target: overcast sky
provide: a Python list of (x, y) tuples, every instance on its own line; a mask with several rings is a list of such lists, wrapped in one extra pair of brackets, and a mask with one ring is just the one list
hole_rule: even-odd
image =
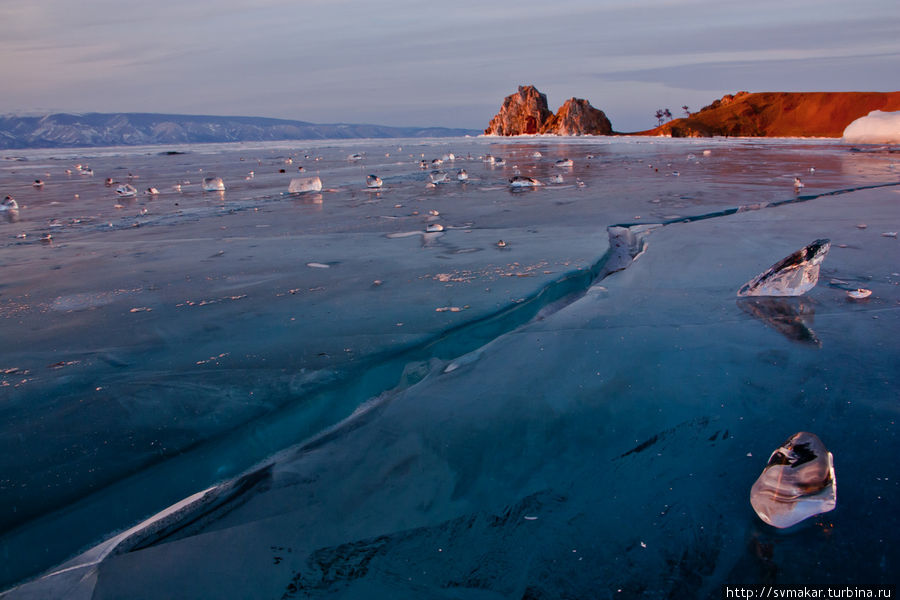
[(684, 103), (696, 110), (726, 93), (741, 91), (894, 91), (900, 89), (900, 0), (565, 0), (551, 1), (319, 0), (0, 0), (0, 113), (93, 112), (149, 112), (280, 117), (321, 123), (342, 122), (421, 126), (430, 125), (483, 129), (502, 102), (519, 84), (533, 84), (548, 96), (551, 111), (574, 95), (605, 111), (618, 131), (653, 127), (656, 108), (671, 108), (677, 115)]

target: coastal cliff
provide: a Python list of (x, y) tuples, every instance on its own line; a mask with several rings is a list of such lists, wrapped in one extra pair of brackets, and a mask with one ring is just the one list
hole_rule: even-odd
[(519, 87), (517, 92), (506, 97), (498, 114), (494, 116), (485, 132), (486, 135), (509, 136), (527, 134), (583, 135), (612, 135), (612, 127), (604, 112), (595, 108), (586, 100), (573, 97), (565, 102), (555, 115), (549, 110), (546, 96), (531, 85)]
[(767, 92), (759, 93), (739, 92), (733, 95), (729, 94), (687, 117), (673, 120), (653, 129), (636, 133), (640, 135), (658, 135), (678, 137), (741, 136), (784, 137), (840, 137), (848, 124), (874, 110), (891, 111), (900, 111), (900, 92)]

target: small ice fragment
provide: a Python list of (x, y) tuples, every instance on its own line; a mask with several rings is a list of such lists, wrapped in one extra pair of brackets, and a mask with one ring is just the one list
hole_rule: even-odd
[(151, 196), (159, 195), (159, 190), (154, 187), (150, 187), (145, 190), (145, 194), (148, 195), (153, 195)]
[(366, 184), (368, 188), (380, 188), (383, 186), (383, 182), (381, 178), (373, 174), (369, 174), (366, 179)]
[(428, 211), (428, 214), (432, 216), (439, 216), (439, 211), (432, 209)]
[(435, 170), (429, 174), (430, 182), (434, 184), (441, 183), (446, 183), (448, 180), (447, 172)]
[(836, 482), (832, 455), (816, 435), (806, 432), (798, 432), (772, 453), (763, 472), (752, 486), (750, 494), (750, 502), (758, 516), (769, 525), (780, 528), (790, 527), (812, 516), (834, 510), (836, 503)]
[(541, 152), (537, 151), (535, 151), (532, 153), (532, 157), (535, 158), (541, 158), (542, 156)]
[(85, 165), (84, 167), (79, 169), (79, 174), (85, 176), (93, 176), (94, 172), (91, 168)]
[(501, 248), (505, 248), (507, 246), (507, 242), (501, 239), (496, 243), (497, 247)]
[(136, 308), (131, 308), (130, 311), (132, 313), (143, 312), (147, 312), (152, 311), (152, 309), (148, 307), (134, 307)]
[(442, 159), (436, 158), (431, 161), (431, 165), (434, 167), (440, 167), (443, 163), (444, 162)]
[(419, 163), (419, 168), (424, 170), (428, 168), (428, 165), (426, 161), (424, 160), (420, 160)]
[(860, 229), (865, 229), (867, 228), (867, 224), (863, 223), (861, 223), (856, 225), (856, 227)]
[(495, 157), (493, 162), (492, 164), (496, 166), (505, 166), (506, 162), (502, 157)]
[(347, 158), (347, 160), (352, 162), (362, 160), (363, 156), (359, 153), (355, 153), (350, 155)]
[(815, 286), (818, 280), (820, 266), (830, 248), (830, 239), (819, 239), (786, 257), (742, 286), (737, 292), (737, 296), (798, 296), (804, 294)]
[(225, 191), (225, 186), (223, 181), (221, 178), (214, 175), (211, 175), (204, 178), (202, 182), (202, 190), (208, 192)]
[(810, 167), (808, 170), (808, 171), (810, 174), (814, 174), (816, 170), (815, 167)]
[(137, 193), (137, 189), (133, 186), (129, 184), (125, 184), (117, 187), (115, 191), (119, 197), (134, 197)]
[(872, 294), (871, 290), (863, 288), (859, 288), (854, 290), (849, 290), (847, 293), (850, 298), (856, 300), (868, 298)]
[(536, 178), (520, 175), (516, 175), (509, 180), (509, 186), (512, 188), (528, 188), (537, 187), (543, 185)]
[(703, 151), (703, 156), (710, 156), (711, 154), (711, 150), (708, 149)]
[(562, 184), (564, 181), (563, 177), (561, 174), (557, 174), (553, 176), (552, 181), (553, 183)]
[(317, 177), (297, 178), (292, 178), (290, 183), (288, 192), (291, 194), (298, 194), (310, 192), (317, 192), (321, 191), (323, 186), (320, 177), (316, 176)]
[(468, 175), (465, 169), (459, 169), (457, 172), (457, 180), (462, 182), (468, 180)]
[(495, 163), (495, 159), (492, 155), (488, 154), (483, 157), (483, 162), (490, 164), (494, 164)]
[(794, 181), (793, 184), (795, 189), (798, 190), (804, 187), (804, 185), (801, 180), (797, 177), (794, 177)]
[(444, 231), (444, 227), (440, 224), (436, 223), (432, 224), (427, 225), (425, 231), (428, 233), (440, 232)]
[(311, 262), (306, 264), (307, 267), (314, 268), (326, 269), (330, 268), (330, 265), (322, 263), (315, 262)]
[(896, 231), (889, 231), (887, 232), (882, 232), (881, 235), (883, 237), (888, 237), (897, 238), (898, 236), (898, 232)]
[(563, 158), (565, 159), (560, 159), (555, 162), (555, 166), (564, 168), (568, 167), (572, 167), (574, 163), (573, 162), (572, 160), (568, 158)]
[(32, 185), (34, 187), (39, 189), (43, 187), (44, 183), (43, 181), (39, 179), (35, 179)]
[(9, 195), (7, 195), (0, 205), (0, 211), (14, 211), (19, 208), (16, 200)]
[(640, 544), (641, 547), (643, 548), (647, 548), (647, 544), (645, 542), (641, 541)]
[(526, 516), (522, 517), (526, 520), (530, 521), (534, 521), (538, 519), (538, 517), (536, 516), (530, 516), (526, 515)]
[(452, 153), (447, 153), (442, 156), (442, 160), (445, 161), (449, 161), (451, 162), (455, 161), (455, 155)]

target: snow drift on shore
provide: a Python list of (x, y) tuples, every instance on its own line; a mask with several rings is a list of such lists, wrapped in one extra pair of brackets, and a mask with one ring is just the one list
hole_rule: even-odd
[(900, 143), (900, 111), (894, 112), (885, 112), (878, 110), (874, 110), (864, 117), (859, 118), (849, 124), (843, 132), (842, 141), (848, 143), (871, 144), (887, 144)]

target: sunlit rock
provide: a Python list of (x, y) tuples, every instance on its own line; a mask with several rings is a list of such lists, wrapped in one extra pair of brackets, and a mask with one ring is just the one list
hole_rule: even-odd
[(530, 86), (519, 86), (517, 92), (506, 97), (498, 114), (493, 117), (485, 131), (486, 135), (508, 136), (526, 134), (536, 134), (540, 132), (546, 123), (553, 115), (548, 107), (546, 95), (540, 93), (535, 87)]
[(790, 527), (812, 516), (834, 510), (836, 503), (836, 482), (832, 455), (816, 435), (806, 432), (798, 432), (772, 453), (764, 470), (751, 489), (750, 502), (758, 516), (769, 525), (780, 528)]
[(561, 135), (612, 135), (612, 126), (604, 112), (594, 107), (586, 100), (573, 97), (565, 102), (553, 116), (543, 126), (541, 133)]
[(830, 247), (830, 239), (819, 239), (783, 259), (742, 286), (737, 293), (738, 296), (798, 296), (804, 294), (815, 286), (818, 280), (820, 266)]

